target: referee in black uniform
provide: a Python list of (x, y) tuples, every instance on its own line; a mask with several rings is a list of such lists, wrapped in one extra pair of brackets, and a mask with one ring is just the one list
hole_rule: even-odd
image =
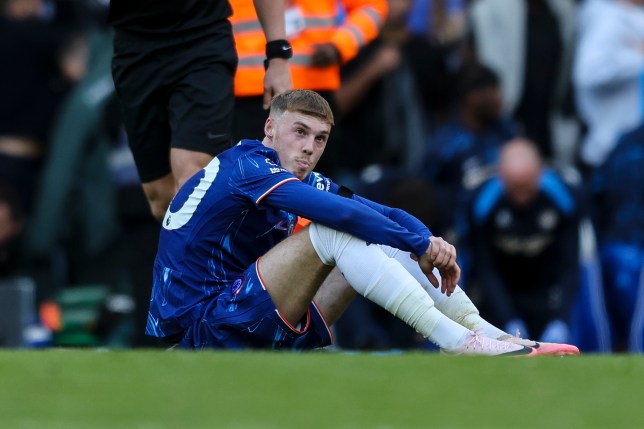
[[(227, 0), (111, 0), (109, 20), (115, 30), (112, 72), (123, 120), (141, 181), (153, 215), (160, 221), (177, 189), (219, 153), (231, 146), (232, 113), (234, 104), (233, 79), (237, 64), (237, 58), (229, 16), (232, 10)], [(268, 41), (285, 39), (284, 18), (284, 0), (255, 0), (255, 6)], [(265, 77), (266, 98), (291, 88), (290, 74), (286, 58), (272, 61)]]

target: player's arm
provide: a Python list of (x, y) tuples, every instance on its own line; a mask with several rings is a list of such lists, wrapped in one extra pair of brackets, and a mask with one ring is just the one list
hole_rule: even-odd
[[(267, 109), (273, 96), (286, 91), (292, 89), (292, 83), (288, 59), (292, 54), (292, 50), (284, 53), (289, 55), (281, 55), (280, 51), (282, 47), (278, 41), (286, 41), (285, 20), (285, 0), (254, 0), (254, 4), (257, 15), (263, 29), (267, 44), (267, 51), (273, 52), (273, 48), (277, 50), (279, 56), (271, 58), (267, 61), (267, 67), (264, 79), (264, 89), (263, 108)], [(268, 46), (272, 41), (274, 45)]]
[(303, 181), (320, 190), (325, 190), (343, 197), (352, 199), (371, 208), (407, 229), (423, 236), (431, 236), (432, 234), (428, 228), (419, 220), (412, 215), (398, 208), (392, 208), (378, 203), (358, 195), (348, 188), (337, 184), (328, 178), (314, 172)]
[(357, 201), (375, 210), (403, 227), (420, 235), (426, 236), (430, 236), (432, 235), (429, 229), (418, 219), (412, 215), (401, 209), (388, 207), (355, 194), (351, 197), (356, 201)]
[(429, 246), (429, 235), (422, 235), (415, 231), (410, 230), (370, 207), (351, 198), (345, 198), (330, 192), (323, 192), (299, 181), (286, 181), (266, 195), (262, 203), (298, 215), (340, 231), (347, 232), (368, 242), (378, 244), (384, 244), (407, 251), (419, 256), (425, 253)]

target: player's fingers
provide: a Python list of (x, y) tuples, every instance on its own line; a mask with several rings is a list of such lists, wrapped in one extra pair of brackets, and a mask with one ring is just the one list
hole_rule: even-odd
[(447, 287), (446, 294), (448, 296), (452, 296), (450, 295), (454, 292), (456, 284), (453, 276), (450, 276), (449, 279), (449, 283)]
[(438, 270), (440, 274), (441, 278), (441, 293), (446, 293), (448, 289), (448, 286), (450, 281), (449, 277), (449, 273), (445, 270), (440, 268)]
[(457, 265), (456, 265), (451, 269), (451, 273), (449, 277), (450, 279), (450, 287), (449, 287), (447, 295), (450, 296), (454, 291), (457, 285), (460, 278), (461, 271), (459, 266)]
[(442, 292), (446, 294), (448, 296), (450, 296), (454, 289), (455, 288), (453, 278), (451, 274), (447, 271), (443, 271), (442, 273), (441, 271), (442, 285)]
[(449, 245), (445, 242), (444, 242), (440, 244), (439, 251), (436, 257), (433, 262), (434, 262), (434, 265), (441, 268), (446, 267), (449, 261), (450, 254), (449, 253)]
[(428, 249), (430, 258), (432, 261), (436, 261), (435, 260), (439, 254), (441, 249), (441, 240), (438, 238), (434, 238), (434, 240), (431, 240), (429, 249)]
[(426, 275), (431, 284), (436, 288), (438, 288), (440, 285), (439, 281), (433, 273), (434, 272), (430, 271)]
[(456, 264), (457, 254), (456, 249), (454, 245), (450, 245), (450, 247), (451, 263)]
[(271, 101), (272, 97), (272, 89), (270, 88), (266, 88), (264, 89), (263, 102), (263, 109), (267, 110), (270, 106)]
[(448, 267), (451, 256), (449, 249), (449, 246), (446, 242), (445, 244), (441, 250), (442, 250), (442, 256), (443, 258), (441, 262), (443, 267)]
[(446, 253), (446, 260), (444, 265), (447, 269), (448, 268), (452, 267), (455, 263), (456, 259), (455, 254), (454, 247), (450, 245)]

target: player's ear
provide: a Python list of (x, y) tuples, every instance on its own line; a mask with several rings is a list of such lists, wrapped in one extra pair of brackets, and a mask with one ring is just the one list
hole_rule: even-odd
[(274, 133), (274, 119), (269, 116), (266, 121), (265, 123), (264, 130), (266, 137), (267, 137), (272, 140)]

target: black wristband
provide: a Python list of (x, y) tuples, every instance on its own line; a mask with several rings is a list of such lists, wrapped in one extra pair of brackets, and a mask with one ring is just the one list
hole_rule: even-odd
[(343, 185), (341, 185), (338, 191), (338, 195), (339, 195), (346, 198), (353, 198), (354, 192), (350, 189), (346, 187)]
[(293, 51), (291, 45), (288, 40), (282, 39), (271, 41), (266, 44), (265, 54), (266, 52), (266, 60), (263, 62), (266, 70), (268, 68), (269, 60), (277, 58), (286, 59), (290, 59), (293, 55)]

